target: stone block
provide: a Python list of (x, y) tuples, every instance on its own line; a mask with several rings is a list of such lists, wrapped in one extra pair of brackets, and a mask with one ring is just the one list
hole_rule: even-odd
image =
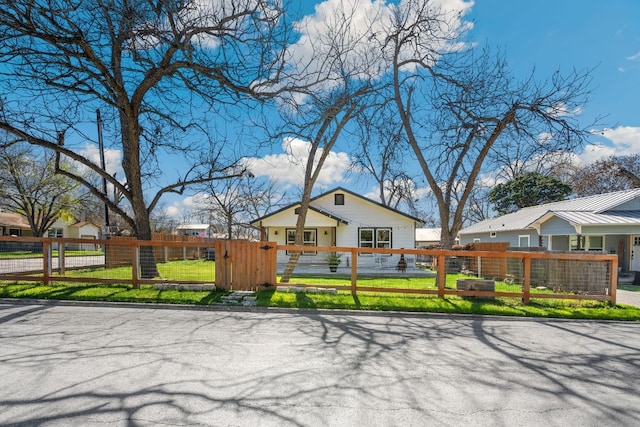
[(466, 290), (489, 291), (495, 291), (495, 280), (473, 279), (457, 279), (456, 284), (457, 290)]

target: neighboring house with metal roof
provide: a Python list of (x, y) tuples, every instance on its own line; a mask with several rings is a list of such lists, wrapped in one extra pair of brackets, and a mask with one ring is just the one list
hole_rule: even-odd
[[(306, 218), (303, 240), (305, 246), (333, 246), (379, 248), (415, 248), (416, 228), (424, 222), (420, 219), (381, 204), (351, 191), (338, 187), (312, 198)], [(267, 239), (282, 244), (295, 244), (295, 229), (300, 203), (295, 203), (256, 219), (250, 224), (262, 229)], [(308, 259), (314, 258), (315, 251), (309, 250)]]
[(440, 245), (441, 241), (441, 228), (416, 228), (416, 248), (426, 248), (434, 246)]
[(524, 208), (513, 213), (482, 221), (459, 231), (460, 244), (473, 242), (506, 242), (515, 247), (545, 247), (550, 250), (575, 251), (600, 251), (619, 255), (619, 265), (626, 271), (640, 271), (640, 188), (632, 189), (573, 199)]

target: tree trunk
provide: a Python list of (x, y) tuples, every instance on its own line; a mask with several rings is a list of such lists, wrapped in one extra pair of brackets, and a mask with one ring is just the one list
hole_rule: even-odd
[[(123, 155), (122, 164), (130, 191), (130, 197), (129, 201), (132, 208), (135, 220), (135, 235), (140, 240), (152, 241), (150, 214), (145, 202), (141, 176), (140, 151), (140, 134), (138, 126), (137, 116), (131, 112), (129, 117), (125, 113), (121, 113), (120, 118), (123, 133), (122, 137)], [(144, 279), (158, 277), (159, 275), (154, 254), (154, 248), (151, 246), (141, 246), (139, 255), (140, 277)]]
[[(295, 237), (295, 245), (303, 245), (304, 229), (306, 216), (310, 202), (312, 185), (307, 184), (303, 192), (301, 203), (298, 212), (298, 216), (296, 224)], [(290, 254), (289, 260), (280, 280), (283, 283), (288, 283), (299, 261), (301, 253), (300, 251), (291, 251)]]

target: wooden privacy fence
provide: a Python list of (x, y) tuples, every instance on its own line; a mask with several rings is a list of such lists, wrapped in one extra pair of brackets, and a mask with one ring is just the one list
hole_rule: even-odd
[(216, 286), (221, 289), (253, 290), (260, 286), (274, 286), (277, 280), (276, 261), (277, 251), (275, 242), (255, 242), (239, 240), (219, 240), (215, 242), (216, 264)]

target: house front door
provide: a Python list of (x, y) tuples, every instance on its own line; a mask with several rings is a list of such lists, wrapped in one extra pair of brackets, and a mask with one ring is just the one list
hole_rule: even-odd
[(632, 241), (631, 254), (631, 266), (630, 271), (640, 271), (640, 235), (636, 235), (631, 237)]

